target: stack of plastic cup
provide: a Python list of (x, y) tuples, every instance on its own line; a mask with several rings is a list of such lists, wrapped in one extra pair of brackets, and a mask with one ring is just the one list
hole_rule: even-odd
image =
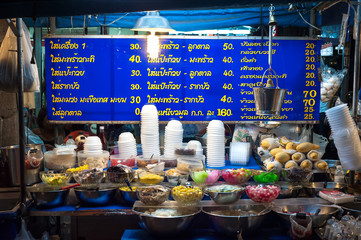
[(141, 114), (141, 138), (143, 157), (145, 158), (149, 158), (153, 155), (160, 155), (159, 129), (158, 114), (158, 113), (157, 109), (155, 105), (147, 104), (142, 107)]
[(124, 132), (119, 135), (118, 143), (119, 153), (119, 157), (122, 158), (127, 159), (131, 157), (132, 156), (136, 156), (137, 154), (136, 142), (134, 137), (132, 133), (128, 132)]
[(84, 153), (89, 154), (93, 154), (102, 153), (102, 143), (99, 137), (95, 136), (90, 136), (88, 137), (87, 137), (85, 142), (84, 145)]
[(196, 151), (196, 155), (201, 156), (203, 155), (203, 148), (201, 142), (200, 142), (196, 140), (192, 140), (188, 142), (186, 148), (189, 149), (195, 149)]
[(207, 166), (210, 167), (221, 167), (225, 166), (225, 131), (223, 122), (219, 120), (212, 120), (209, 124), (207, 128)]
[(183, 140), (183, 130), (182, 123), (179, 121), (175, 120), (170, 120), (165, 128), (164, 150), (164, 156), (167, 158), (174, 158), (175, 156), (175, 146), (181, 145)]
[(340, 161), (344, 169), (351, 170), (357, 170), (361, 168), (361, 144), (360, 139), (357, 128), (350, 114), (350, 110), (346, 104), (341, 104), (326, 111), (326, 115), (331, 127), (333, 133), (333, 137), (336, 148), (337, 148)]
[(248, 162), (250, 158), (250, 143), (246, 142), (231, 142), (230, 145), (230, 161), (231, 165), (247, 165)]

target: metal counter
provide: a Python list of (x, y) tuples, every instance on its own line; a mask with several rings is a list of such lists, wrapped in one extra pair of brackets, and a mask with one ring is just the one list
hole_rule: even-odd
[[(77, 208), (76, 206), (64, 206), (50, 209), (46, 209), (42, 210), (33, 208), (30, 209), (30, 216), (98, 216), (121, 215), (133, 215), (132, 207), (124, 207), (117, 205), (109, 205), (111, 206), (97, 207), (81, 207)], [(273, 203), (277, 206), (286, 205), (295, 205), (318, 204), (332, 204), (327, 201), (320, 198), (290, 198), (288, 199), (276, 199)], [(249, 199), (242, 199), (231, 205), (259, 204)], [(201, 207), (212, 206), (219, 206), (212, 201), (201, 201), (200, 204)], [(165, 207), (172, 207), (176, 206), (176, 201), (168, 201), (158, 206)], [(139, 201), (134, 203), (134, 207), (140, 207), (145, 205)]]

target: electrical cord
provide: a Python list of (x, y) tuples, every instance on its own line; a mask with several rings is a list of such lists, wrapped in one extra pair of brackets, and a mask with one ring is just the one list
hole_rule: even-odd
[(300, 16), (305, 23), (314, 28), (321, 31), (321, 29), (313, 25), (306, 20), (300, 12), (298, 8), (297, 11)]
[(98, 15), (94, 15), (94, 18), (99, 25), (105, 27), (103, 26), (108, 26), (115, 23), (116, 22), (127, 16), (129, 13), (127, 13), (123, 16), (122, 16), (115, 20), (107, 24), (103, 24), (98, 21), (97, 16)]
[(83, 26), (83, 32), (85, 35), (86, 23), (86, 16), (88, 15), (84, 15)]
[(323, 30), (313, 25), (306, 20), (300, 12), (298, 8), (297, 11), (300, 16), (305, 23), (314, 28), (317, 30), (324, 32), (330, 33), (332, 34), (337, 33), (339, 32), (335, 31)]
[(353, 3), (349, 0), (345, 0), (345, 2), (346, 2), (350, 5), (353, 10), (355, 14), (356, 17), (357, 13), (357, 12), (353, 5), (358, 5), (360, 4), (356, 2), (354, 3)]

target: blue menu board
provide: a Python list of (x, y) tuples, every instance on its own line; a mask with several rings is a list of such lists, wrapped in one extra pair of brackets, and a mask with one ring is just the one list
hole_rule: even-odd
[(183, 121), (208, 121), (214, 119), (233, 122), (252, 121), (294, 121), (313, 122), (319, 120), (320, 85), (317, 72), (319, 65), (317, 58), (320, 48), (320, 41), (294, 38), (282, 39), (273, 39), (273, 68), (278, 76), (279, 86), (288, 89), (280, 116), (258, 116), (256, 112), (252, 88), (261, 85), (261, 79), (264, 72), (268, 67), (268, 41), (257, 38), (222, 38), (218, 37), (194, 38), (184, 37), (160, 39), (160, 53), (158, 58), (153, 59), (147, 56), (147, 47), (146, 38), (125, 38), (106, 36), (90, 36), (68, 37), (60, 36), (45, 39), (46, 84), (48, 119), (53, 121), (66, 122), (128, 122), (139, 121), (142, 106), (148, 103), (155, 104), (158, 110), (160, 122), (175, 119)]

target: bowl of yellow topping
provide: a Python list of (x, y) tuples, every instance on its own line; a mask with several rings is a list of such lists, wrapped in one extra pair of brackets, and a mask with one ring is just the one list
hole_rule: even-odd
[(181, 186), (177, 186), (172, 189), (172, 196), (177, 203), (181, 205), (197, 205), (202, 199), (204, 195), (204, 194), (201, 188), (199, 187), (188, 186), (180, 185)]
[(70, 180), (71, 176), (71, 174), (63, 172), (59, 173), (52, 171), (43, 171), (39, 173), (41, 179), (45, 184), (53, 186), (64, 186), (68, 184)]
[(143, 172), (138, 172), (138, 179), (140, 183), (151, 185), (158, 184), (162, 182), (163, 182), (164, 178), (164, 172), (152, 173), (153, 172), (141, 171)]
[(72, 173), (81, 171), (86, 170), (90, 167), (86, 164), (87, 165), (80, 166), (76, 168), (70, 168), (65, 171), (68, 173)]
[(135, 201), (139, 200), (137, 196), (137, 195), (136, 191), (139, 186), (140, 185), (131, 184), (131, 189), (127, 186), (125, 185), (120, 187), (119, 189), (120, 199), (119, 199), (121, 203), (124, 203), (129, 205), (133, 205)]

